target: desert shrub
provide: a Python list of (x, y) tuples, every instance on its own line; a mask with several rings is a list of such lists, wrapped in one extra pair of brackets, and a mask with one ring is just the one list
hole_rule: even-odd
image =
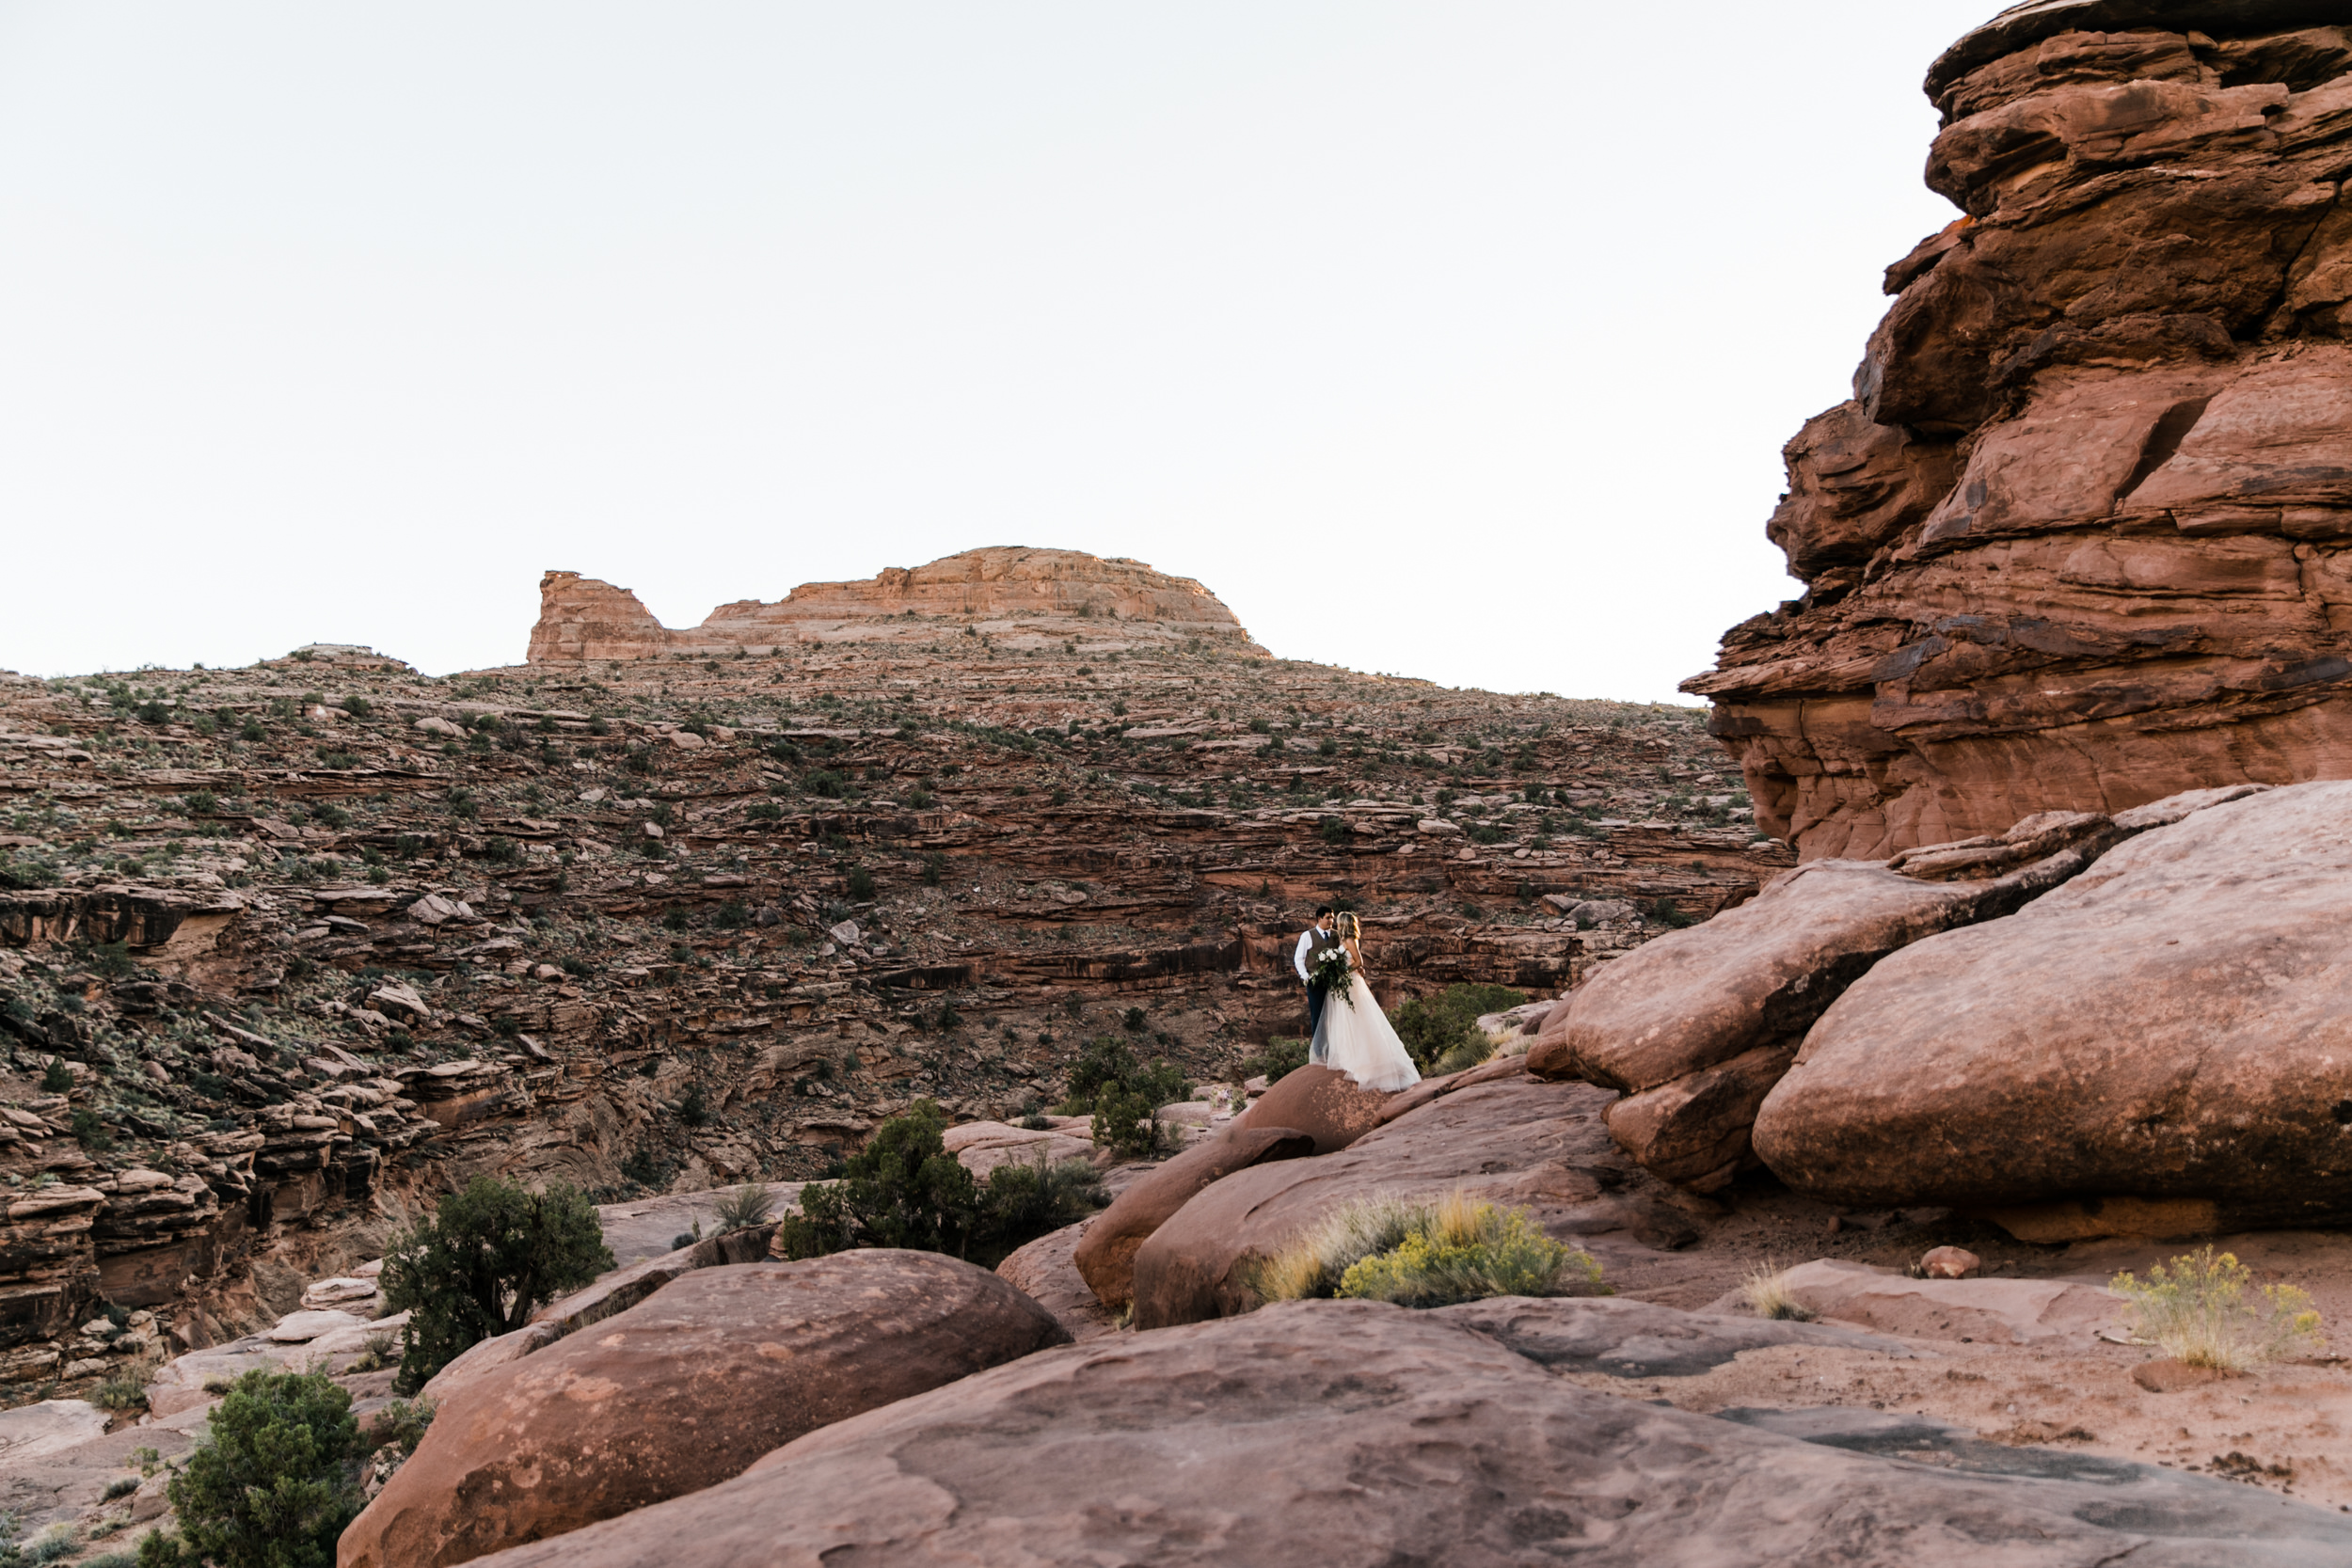
[(882, 1122), (865, 1148), (848, 1159), (841, 1180), (808, 1185), (802, 1193), (803, 1214), (785, 1216), (776, 1234), (776, 1254), (801, 1259), (862, 1247), (902, 1247), (934, 1251), (990, 1267), (1025, 1242), (1083, 1218), (1103, 1201), (1091, 1169), (1074, 1161), (1075, 1170), (1007, 1164), (980, 1183), (944, 1147), (945, 1117), (934, 1102), (921, 1100), (906, 1113)]
[(871, 900), (876, 894), (876, 883), (870, 872), (862, 866), (851, 869), (847, 878), (847, 891), (849, 898), (861, 902)]
[(1147, 1027), (1148, 1018), (1145, 1009), (1139, 1006), (1131, 1006), (1122, 1013), (1122, 1025), (1129, 1033), (1140, 1033)]
[(1350, 837), (1350, 831), (1344, 819), (1335, 816), (1326, 816), (1319, 820), (1318, 832), (1325, 842), (1335, 845), (1343, 843)]
[(332, 1568), (337, 1539), (361, 1505), (352, 1468), (359, 1453), (359, 1435), (349, 1395), (322, 1373), (278, 1373), (253, 1370), (242, 1375), (212, 1413), (210, 1437), (193, 1449), (167, 1490), (179, 1519), (179, 1536), (151, 1533), (139, 1544), (137, 1562), (146, 1568)]
[[(1492, 1047), (1475, 1022), (1477, 1017), (1519, 1006), (1527, 1000), (1524, 993), (1504, 987), (1487, 984), (1458, 984), (1428, 999), (1407, 999), (1390, 1011), (1390, 1021), (1419, 1069), (1427, 1075), (1458, 1069), (1490, 1054)], [(1439, 1067), (1449, 1054), (1459, 1051), (1470, 1058), (1454, 1066)]]
[(698, 1127), (707, 1124), (711, 1118), (703, 1084), (697, 1080), (691, 1083), (680, 1101), (677, 1114), (681, 1122), (690, 1127)]
[(1676, 907), (1670, 899), (1661, 896), (1653, 901), (1642, 911), (1647, 920), (1670, 929), (1685, 928), (1694, 924), (1694, 919)]
[(739, 1186), (721, 1200), (714, 1216), (721, 1234), (758, 1227), (770, 1220), (772, 1204), (771, 1197), (765, 1184), (754, 1182)]
[(1274, 1256), (1257, 1261), (1247, 1270), (1248, 1284), (1263, 1301), (1328, 1298), (1333, 1295), (1347, 1270), (1362, 1259), (1400, 1246), (1424, 1210), (1402, 1199), (1375, 1197), (1343, 1205)]
[(844, 793), (845, 782), (839, 774), (830, 769), (818, 768), (805, 775), (802, 782), (802, 788), (808, 794), (827, 799), (840, 799)]
[(89, 1395), (90, 1402), (109, 1411), (121, 1412), (143, 1407), (147, 1402), (145, 1366), (133, 1366), (121, 1369), (101, 1383)]
[(1788, 1285), (1786, 1271), (1773, 1268), (1768, 1263), (1751, 1272), (1741, 1282), (1741, 1295), (1751, 1309), (1759, 1317), (1772, 1320), (1805, 1322), (1813, 1320), (1815, 1313), (1797, 1300)]
[(367, 1433), (366, 1448), (371, 1451), (396, 1443), (405, 1455), (412, 1455), (427, 1432), (437, 1410), (433, 1401), (395, 1400), (379, 1411)]
[(1309, 1058), (1311, 1042), (1305, 1037), (1270, 1037), (1261, 1052), (1244, 1059), (1240, 1071), (1244, 1078), (1263, 1076), (1269, 1085), (1306, 1064)]
[(1380, 1197), (1347, 1206), (1253, 1272), (1251, 1286), (1263, 1300), (1341, 1297), (1386, 1301), (1408, 1307), (1430, 1307), (1502, 1295), (1541, 1296), (1605, 1293), (1598, 1266), (1587, 1254), (1554, 1241), (1535, 1227), (1526, 1210), (1505, 1210), (1456, 1191), (1430, 1206)]
[(409, 1310), (395, 1391), (407, 1396), (472, 1343), (525, 1326), (532, 1311), (563, 1291), (580, 1288), (616, 1264), (604, 1242), (595, 1209), (580, 1191), (560, 1182), (538, 1194), (485, 1177), (441, 1199), (435, 1216), (395, 1235), (386, 1254), (381, 1285), (392, 1311)]
[(83, 1148), (94, 1153), (103, 1153), (113, 1149), (114, 1141), (110, 1132), (95, 1112), (85, 1106), (72, 1110), (70, 1121), (72, 1134)]
[(1438, 1204), (1426, 1224), (1416, 1227), (1395, 1249), (1360, 1259), (1344, 1273), (1337, 1291), (1340, 1297), (1386, 1301), (1406, 1307), (1431, 1307), (1492, 1297), (1563, 1295), (1593, 1292), (1599, 1284), (1600, 1269), (1589, 1255), (1563, 1244), (1535, 1228), (1526, 1211), (1501, 1209), (1456, 1193)]
[(43, 1093), (53, 1095), (69, 1093), (73, 1085), (73, 1077), (61, 1058), (54, 1058), (47, 1064), (40, 1081), (40, 1087)]
[(746, 816), (749, 819), (755, 820), (774, 821), (783, 818), (783, 809), (772, 801), (754, 802), (746, 808)]
[(2184, 1364), (2236, 1371), (2320, 1349), (2320, 1318), (2304, 1291), (2289, 1285), (2253, 1287), (2251, 1273), (2230, 1253), (2216, 1254), (2211, 1245), (2151, 1268), (2145, 1282), (2127, 1272), (2114, 1277), (2110, 1287), (2126, 1300), (2138, 1338), (2153, 1341)]
[(933, 851), (925, 856), (922, 879), (926, 886), (935, 887), (940, 886), (946, 864), (946, 858), (944, 853)]
[(362, 1348), (346, 1370), (353, 1373), (373, 1372), (393, 1364), (395, 1337), (391, 1330), (373, 1332), (365, 1338)]
[(1114, 1037), (1102, 1036), (1089, 1042), (1071, 1070), (1069, 1107), (1061, 1115), (1089, 1115), (1093, 1101), (1104, 1088), (1115, 1087), (1147, 1096), (1153, 1107), (1189, 1098), (1193, 1087), (1175, 1066), (1159, 1059), (1145, 1067), (1127, 1043)]

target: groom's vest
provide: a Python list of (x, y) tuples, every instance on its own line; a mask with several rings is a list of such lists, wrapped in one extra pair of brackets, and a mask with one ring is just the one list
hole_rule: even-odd
[[(1341, 945), (1341, 942), (1335, 933), (1327, 933), (1311, 927), (1308, 933), (1309, 946), (1307, 957), (1307, 965), (1310, 976), (1313, 975), (1316, 961), (1323, 953)], [(1311, 985), (1315, 982), (1311, 978)]]

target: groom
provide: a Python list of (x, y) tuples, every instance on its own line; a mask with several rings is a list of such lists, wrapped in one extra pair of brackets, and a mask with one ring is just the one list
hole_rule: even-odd
[(1312, 964), (1322, 953), (1340, 943), (1332, 929), (1334, 909), (1326, 904), (1316, 909), (1314, 925), (1298, 938), (1294, 956), (1295, 968), (1308, 991), (1310, 1020), (1311, 1060), (1320, 1062), (1324, 1058), (1316, 1053), (1327, 1048), (1315, 1037), (1327, 1001), (1327, 988), (1313, 976)]

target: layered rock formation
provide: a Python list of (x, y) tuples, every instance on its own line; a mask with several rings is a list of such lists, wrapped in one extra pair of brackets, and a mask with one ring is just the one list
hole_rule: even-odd
[(1926, 84), (1945, 117), (1927, 178), (1966, 214), (1887, 272), (1896, 303), (1870, 340), (1851, 401), (1813, 420), (1787, 449), (1790, 488), (1770, 526), (1806, 594), (1728, 632), (1717, 669), (1685, 685), (1715, 702), (1714, 732), (1740, 756), (1763, 827), (1811, 857), (1870, 855), (1993, 832), (2043, 809), (2114, 811), (2198, 786), (2343, 777), (2352, 769), (2352, 30), (2335, 9), (2296, 0), (2047, 0), (2013, 8), (1952, 47)]
[[(1070, 640), (929, 623), (922, 641), (812, 642), (774, 655), (517, 669), (428, 680), (392, 660), (294, 657), (249, 669), (0, 683), (0, 1178), (13, 1183), (0, 1243), (0, 1402), (94, 1385), (122, 1358), (82, 1336), (103, 1304), (152, 1310), (180, 1345), (210, 1344), (264, 1319), (272, 1279), (358, 1262), (383, 1225), (472, 1171), (574, 1181), (613, 1203), (755, 1178), (806, 1178), (921, 1096), (985, 1139), (1066, 1094), (1070, 1063), (1104, 1033), (1206, 1081), (1241, 1080), (1247, 1053), (1305, 1022), (1288, 944), (1316, 902), (1345, 896), (1365, 914), (1371, 961), (1392, 1000), (1478, 981), (1547, 997), (1667, 928), (1741, 901), (1791, 857), (1755, 836), (1735, 784), (1691, 711), (1465, 691), (1265, 658), (1248, 648), (1094, 615)], [(649, 1212), (660, 1251), (692, 1216)]]
[(1229, 649), (1263, 655), (1228, 608), (1196, 580), (1168, 577), (1138, 562), (1057, 549), (993, 547), (962, 552), (915, 568), (888, 568), (870, 580), (803, 584), (779, 602), (742, 600), (718, 607), (698, 627), (665, 629), (629, 591), (570, 572), (549, 571), (541, 581), (542, 610), (530, 638), (527, 662), (536, 664), (759, 653), (808, 642), (928, 642), (946, 630), (1000, 640), (1021, 649), (1079, 638), (1122, 647), (1205, 641)]

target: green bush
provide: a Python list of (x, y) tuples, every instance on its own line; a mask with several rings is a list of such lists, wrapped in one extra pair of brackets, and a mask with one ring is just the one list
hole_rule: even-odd
[(615, 1267), (594, 1208), (580, 1191), (560, 1182), (536, 1195), (511, 1183), (481, 1176), (461, 1192), (441, 1198), (436, 1216), (397, 1234), (387, 1250), (381, 1283), (389, 1308), (413, 1312), (405, 1330), (395, 1392), (409, 1396), (451, 1360), (476, 1342), (524, 1327), (536, 1307)]
[(359, 1434), (349, 1394), (320, 1372), (284, 1373), (252, 1370), (240, 1377), (212, 1413), (209, 1438), (199, 1443), (166, 1489), (181, 1527), (178, 1537), (151, 1532), (138, 1548), (138, 1568), (332, 1568), (338, 1537), (361, 1506), (352, 1469), (359, 1454)]
[(1345, 1270), (1335, 1293), (1342, 1298), (1380, 1300), (1412, 1307), (1434, 1307), (1499, 1296), (1541, 1296), (1592, 1293), (1600, 1283), (1600, 1268), (1588, 1255), (1559, 1243), (1535, 1228), (1525, 1211), (1501, 1209), (1456, 1194), (1442, 1201), (1391, 1250), (1362, 1259)]
[(876, 882), (870, 872), (863, 867), (856, 867), (850, 872), (847, 880), (847, 892), (850, 898), (861, 902), (871, 900), (876, 895)]
[(40, 1082), (40, 1087), (43, 1093), (53, 1095), (69, 1093), (73, 1085), (73, 1077), (61, 1058), (53, 1058), (47, 1065)]
[(1077, 1161), (1044, 1168), (1008, 1163), (980, 1183), (944, 1148), (945, 1116), (931, 1101), (919, 1101), (907, 1113), (882, 1123), (865, 1148), (847, 1161), (842, 1180), (806, 1185), (801, 1196), (803, 1214), (785, 1216), (776, 1232), (775, 1252), (788, 1259), (806, 1259), (863, 1247), (898, 1247), (934, 1251), (990, 1267), (1027, 1241), (1084, 1218), (1104, 1200), (1091, 1169)]
[(838, 799), (842, 797), (845, 785), (842, 777), (833, 770), (820, 768), (810, 772), (802, 780), (802, 787), (808, 794), (827, 799)]
[[(1491, 1053), (1491, 1046), (1475, 1024), (1477, 1017), (1520, 1006), (1528, 1000), (1524, 993), (1491, 984), (1458, 984), (1429, 999), (1410, 999), (1390, 1010), (1390, 1022), (1423, 1075), (1458, 1069)], [(1472, 1060), (1442, 1069), (1439, 1063), (1457, 1052)]]
[(1589, 1255), (1553, 1241), (1535, 1228), (1525, 1211), (1504, 1210), (1457, 1191), (1431, 1205), (1380, 1196), (1344, 1205), (1278, 1254), (1256, 1264), (1248, 1275), (1250, 1288), (1263, 1301), (1344, 1297), (1382, 1300), (1411, 1307), (1434, 1307), (1500, 1295), (1585, 1295), (1608, 1293)]
[(85, 1149), (96, 1153), (103, 1153), (113, 1149), (114, 1141), (109, 1131), (95, 1112), (86, 1107), (72, 1110), (70, 1120), (72, 1135)]

